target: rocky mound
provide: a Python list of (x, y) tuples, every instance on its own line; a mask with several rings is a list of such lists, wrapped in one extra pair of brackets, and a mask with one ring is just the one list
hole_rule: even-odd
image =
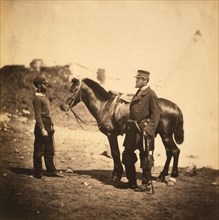
[[(33, 116), (32, 105), (32, 101), (35, 89), (32, 83), (33, 78), (40, 73), (38, 73), (22, 65), (9, 65), (1, 68), (0, 71), (1, 102), (0, 111), (3, 111), (15, 114), (25, 115), (31, 117)], [(47, 78), (53, 86), (49, 89), (49, 93), (48, 95), (50, 99), (53, 111), (63, 101), (63, 97), (65, 97), (69, 84), (70, 71), (67, 65), (65, 66), (43, 67), (42, 66), (42, 70), (41, 74)]]

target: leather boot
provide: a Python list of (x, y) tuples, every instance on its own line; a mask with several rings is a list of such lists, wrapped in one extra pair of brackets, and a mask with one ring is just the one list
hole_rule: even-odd
[(147, 183), (149, 184), (143, 184), (139, 186), (134, 190), (137, 192), (145, 192), (145, 191), (149, 192), (151, 189), (151, 184)]
[(148, 191), (148, 193), (151, 189), (151, 169), (143, 169), (142, 172), (142, 185), (138, 186), (138, 188), (134, 191), (139, 192), (143, 192)]
[(134, 164), (128, 164), (130, 165), (125, 165), (126, 176), (128, 180), (128, 182), (122, 184), (120, 188), (126, 189), (131, 188), (129, 189), (133, 189), (137, 188), (136, 171), (135, 166)]

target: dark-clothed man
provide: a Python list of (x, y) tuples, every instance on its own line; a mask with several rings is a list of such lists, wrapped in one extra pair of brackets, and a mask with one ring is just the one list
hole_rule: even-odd
[(57, 171), (53, 161), (54, 157), (54, 147), (53, 138), (54, 132), (53, 123), (51, 119), (50, 110), (50, 103), (47, 94), (48, 81), (42, 76), (38, 76), (34, 78), (33, 83), (37, 89), (33, 101), (33, 105), (35, 114), (35, 118), (36, 122), (34, 132), (35, 137), (34, 144), (33, 162), (34, 170), (33, 177), (41, 179), (43, 174), (42, 163), (42, 157), (44, 156), (45, 165), (46, 167), (47, 175), (53, 177), (62, 177), (64, 176)]
[[(158, 99), (155, 93), (148, 84), (150, 72), (142, 70), (138, 70), (136, 78), (136, 88), (139, 88), (137, 92), (132, 99), (130, 106), (130, 118), (128, 122), (126, 130), (126, 134), (124, 142), (123, 163), (125, 165), (126, 175), (128, 182), (124, 184), (124, 188), (131, 188), (136, 190), (134, 191), (150, 191), (151, 187), (151, 169), (153, 165), (153, 157), (154, 145), (155, 131), (159, 121), (160, 117), (160, 111), (158, 103)], [(137, 186), (135, 164), (137, 160), (137, 157), (135, 153), (137, 149), (140, 151), (140, 160), (142, 171), (142, 185)]]

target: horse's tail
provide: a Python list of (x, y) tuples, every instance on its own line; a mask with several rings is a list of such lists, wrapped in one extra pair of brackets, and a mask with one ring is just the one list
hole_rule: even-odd
[(184, 124), (182, 111), (178, 108), (179, 113), (178, 118), (178, 123), (176, 129), (174, 133), (174, 137), (177, 144), (182, 144), (184, 140), (184, 133), (183, 124)]

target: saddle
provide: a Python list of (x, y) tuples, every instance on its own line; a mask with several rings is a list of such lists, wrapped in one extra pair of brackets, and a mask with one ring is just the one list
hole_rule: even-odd
[(129, 109), (132, 96), (123, 94), (120, 94), (117, 100), (116, 107), (115, 105), (114, 117), (116, 121), (120, 127), (121, 134), (122, 136), (125, 130), (126, 126), (129, 116)]
[(121, 94), (120, 98), (123, 102), (127, 103), (131, 103), (132, 97), (133, 99), (134, 94)]
[(126, 103), (131, 103), (132, 97), (135, 95), (133, 94), (124, 94), (113, 90), (109, 90), (109, 91), (112, 95), (116, 95), (119, 96), (119, 100), (120, 100)]

